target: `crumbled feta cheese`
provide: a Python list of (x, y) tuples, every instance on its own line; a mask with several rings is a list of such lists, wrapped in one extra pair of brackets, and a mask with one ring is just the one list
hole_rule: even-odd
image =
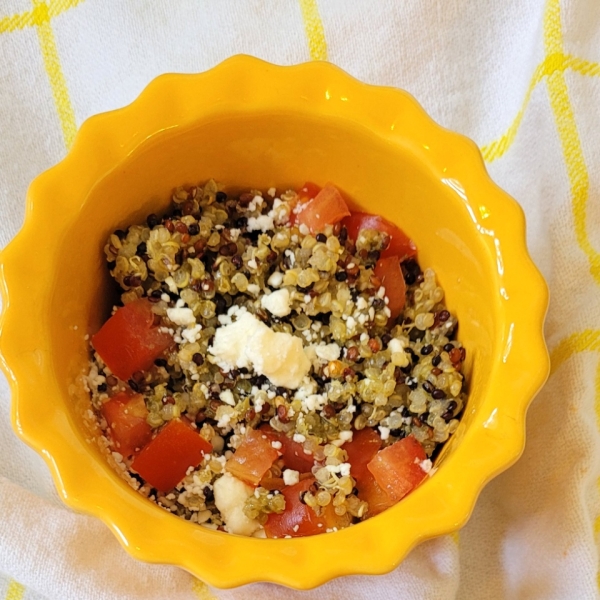
[(430, 459), (426, 459), (418, 463), (420, 467), (424, 472), (429, 474), (432, 470), (433, 467), (432, 462)]
[(235, 406), (235, 400), (231, 390), (225, 390), (221, 392), (219, 396), (220, 400), (231, 406)]
[(254, 489), (233, 476), (229, 473), (226, 473), (214, 483), (214, 491), (215, 505), (220, 512), (229, 532), (235, 534), (250, 536), (261, 527), (259, 522), (248, 518), (243, 511), (246, 500), (254, 493)]
[(178, 289), (173, 278), (170, 276), (165, 279), (165, 282), (169, 288), (170, 291), (175, 294), (178, 294)]
[(303, 350), (302, 340), (285, 332), (274, 332), (250, 313), (244, 311), (234, 323), (217, 328), (213, 343), (209, 350), (214, 362), (222, 368), (248, 368), (251, 364), (256, 372), (266, 376), (276, 386), (296, 389), (310, 369), (311, 365)]
[(271, 445), (274, 449), (279, 450), (282, 448), (282, 443), (279, 441), (273, 441), (272, 440)]
[(161, 300), (168, 303), (169, 301), (170, 303), (170, 296), (168, 294), (164, 293), (162, 293), (161, 296)]
[(223, 413), (219, 418), (217, 422), (217, 427), (221, 429), (227, 429), (231, 420), (231, 414), (227, 413)]
[(331, 343), (326, 345), (318, 345), (314, 346), (315, 352), (318, 357), (325, 360), (330, 361), (336, 360), (340, 357), (341, 349), (336, 343)]
[(294, 433), (293, 437), (293, 441), (298, 443), (302, 443), (306, 441), (306, 437), (303, 435), (298, 433)]
[(258, 230), (264, 232), (274, 229), (274, 225), (273, 218), (268, 215), (260, 215), (257, 217), (252, 217), (248, 218), (247, 230), (250, 232)]
[(276, 271), (272, 273), (267, 282), (269, 286), (277, 288), (280, 287), (283, 282), (284, 277), (282, 273), (280, 271)]
[(197, 324), (192, 327), (184, 329), (181, 333), (181, 337), (189, 343), (193, 343), (197, 341), (200, 337), (200, 333), (202, 328), (201, 324)]
[(248, 210), (250, 211), (254, 211), (261, 207), (263, 205), (264, 201), (261, 195), (258, 194), (254, 196), (254, 197), (250, 202), (248, 206)]
[(379, 426), (378, 428), (380, 432), (380, 436), (382, 440), (386, 440), (389, 438), (390, 432), (390, 428), (382, 426)]
[(283, 317), (289, 315), (291, 311), (290, 300), (290, 294), (287, 288), (283, 288), (261, 297), (261, 306), (277, 317)]
[(363, 296), (361, 296), (356, 300), (356, 305), (357, 309), (362, 310), (366, 309), (368, 306), (368, 304), (366, 300)]
[(339, 435), (339, 439), (343, 441), (343, 442), (347, 442), (352, 441), (353, 435), (353, 431), (340, 431)]
[(348, 333), (351, 334), (355, 331), (356, 325), (356, 320), (351, 316), (349, 316), (346, 321), (346, 326), (348, 330)]
[(190, 308), (177, 307), (173, 308), (167, 308), (167, 317), (174, 323), (180, 326), (194, 325), (196, 324), (196, 320), (192, 310)]
[(239, 229), (233, 228), (229, 230), (229, 236), (231, 240), (235, 242), (238, 238), (241, 232), (241, 230)]
[(385, 296), (385, 288), (382, 286), (380, 286), (377, 292), (377, 296), (381, 299), (383, 299)]
[(389, 349), (391, 353), (401, 352), (404, 351), (404, 345), (400, 339), (396, 338), (392, 338), (389, 343), (388, 345), (388, 349)]
[(299, 472), (291, 469), (287, 469), (283, 471), (283, 476), (284, 484), (289, 486), (297, 484), (299, 481)]
[(247, 264), (251, 269), (257, 269), (258, 267), (256, 260), (253, 258), (254, 259), (250, 259)]
[(351, 465), (348, 463), (342, 463), (338, 465), (326, 465), (325, 467), (330, 473), (339, 474), (343, 477), (350, 476), (351, 469)]
[(178, 308), (181, 308), (185, 306), (185, 302), (183, 299), (179, 298), (176, 302), (175, 306)]

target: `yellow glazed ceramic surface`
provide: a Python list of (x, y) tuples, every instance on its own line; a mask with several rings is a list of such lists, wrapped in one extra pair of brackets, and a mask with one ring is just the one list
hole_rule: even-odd
[[(458, 529), (465, 523), (484, 484), (519, 458), (524, 445), (525, 410), (547, 376), (549, 364), (541, 329), (547, 305), (546, 285), (526, 253), (524, 217), (519, 206), (490, 180), (474, 143), (433, 123), (411, 96), (399, 90), (362, 84), (327, 62), (281, 67), (240, 55), (198, 75), (164, 75), (153, 81), (132, 105), (91, 118), (83, 124), (70, 153), (61, 163), (38, 177), (29, 188), (24, 228), (1, 254), (3, 307), (0, 350), (13, 393), (13, 425), (19, 436), (46, 459), (63, 500), (74, 509), (102, 518), (132, 555), (146, 561), (179, 565), (216, 587), (229, 587), (262, 580), (305, 589), (345, 574), (382, 574), (394, 568), (417, 542)], [(306, 538), (271, 540), (247, 538), (211, 531), (177, 518), (142, 498), (114, 473), (98, 449), (82, 418), (90, 404), (77, 381), (89, 356), (84, 334), (96, 332), (114, 302), (101, 248), (110, 232), (165, 209), (170, 192), (176, 185), (200, 182), (212, 177), (228, 184), (263, 188), (297, 186), (309, 179), (319, 184), (334, 181), (357, 208), (380, 214), (400, 225), (418, 244), (421, 266), (435, 268), (450, 307), (460, 319), (459, 338), (468, 350), (469, 400), (460, 427), (437, 462), (437, 473), (393, 508), (368, 521), (336, 533)]]

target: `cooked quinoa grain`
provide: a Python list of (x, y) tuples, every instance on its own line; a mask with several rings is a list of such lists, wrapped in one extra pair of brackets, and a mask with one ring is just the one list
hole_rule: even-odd
[[(100, 345), (102, 331), (91, 339), (92, 356), (87, 382), (105, 448), (117, 469), (141, 494), (176, 515), (206, 527), (259, 536), (270, 517), (290, 508), (289, 490), (302, 490), (293, 497), (303, 510), (313, 510), (325, 531), (356, 523), (374, 514), (353, 472), (350, 447), (363, 430), (378, 434), (379, 457), (391, 455), (400, 440), (417, 440), (422, 459), (414, 459), (423, 473), (432, 474), (430, 459), (456, 430), (466, 399), (462, 367), (467, 353), (455, 338), (458, 322), (444, 303), (444, 293), (431, 269), (422, 270), (414, 256), (403, 261), (400, 270), (406, 286), (406, 302), (400, 316), (392, 321), (388, 291), (374, 270), (390, 242), (390, 235), (376, 229), (362, 229), (353, 240), (344, 224), (327, 225), (315, 234), (298, 222), (302, 208), (296, 192), (246, 190), (239, 194), (227, 193), (213, 180), (202, 186), (175, 190), (172, 209), (163, 216), (149, 214), (145, 222), (111, 234), (104, 248), (107, 264), (121, 292), (121, 307), (145, 307), (150, 317), (145, 326), (165, 348), (150, 358), (147, 367), (121, 377)], [(151, 461), (149, 448), (172, 420), (187, 425), (177, 436), (192, 431), (203, 452), (170, 489), (158, 490), (135, 467)], [(268, 448), (272, 459), (255, 481), (235, 474), (247, 464), (241, 458), (251, 440)], [(139, 435), (132, 448), (123, 448), (118, 419), (135, 414)], [(286, 464), (292, 446), (296, 464)], [(301, 523), (291, 534), (302, 535)], [(124, 314), (115, 306), (114, 319)], [(331, 517), (338, 525), (322, 524)]]

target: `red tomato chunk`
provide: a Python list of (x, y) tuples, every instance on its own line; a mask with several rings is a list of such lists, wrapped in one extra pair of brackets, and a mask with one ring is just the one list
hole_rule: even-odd
[(390, 237), (390, 242), (387, 248), (381, 252), (381, 258), (397, 256), (400, 262), (404, 261), (408, 258), (414, 258), (417, 254), (417, 249), (416, 245), (402, 230), (392, 223), (380, 216), (359, 212), (353, 212), (350, 216), (343, 219), (342, 223), (346, 228), (350, 239), (355, 241), (360, 231), (364, 229), (373, 229), (387, 233)]
[(406, 286), (398, 257), (394, 256), (388, 258), (380, 259), (377, 263), (374, 270), (374, 275), (380, 279), (385, 289), (386, 295), (389, 301), (388, 307), (391, 313), (390, 319), (395, 320), (401, 313), (404, 307), (406, 299)]
[(332, 225), (338, 222), (350, 214), (347, 204), (336, 187), (331, 184), (327, 184), (312, 200), (300, 205), (300, 211), (296, 216), (296, 222), (300, 225), (305, 224), (312, 233), (323, 231), (326, 225)]
[(173, 338), (169, 333), (161, 332), (158, 327), (153, 327), (154, 315), (151, 310), (151, 303), (146, 299), (139, 299), (120, 308), (115, 313), (92, 338), (92, 344), (104, 362), (116, 376), (125, 381), (131, 378), (134, 372), (148, 370), (156, 359), (173, 343)]
[(115, 450), (127, 458), (146, 445), (151, 439), (152, 431), (146, 420), (149, 414), (142, 395), (121, 392), (103, 404), (101, 408), (101, 412), (110, 429), (110, 437), (113, 442)]
[(367, 466), (378, 484), (388, 495), (392, 503), (396, 503), (410, 492), (427, 476), (420, 463), (428, 458), (420, 444), (412, 435), (400, 440), (380, 451), (374, 456)]
[(281, 538), (286, 536), (297, 537), (308, 536), (323, 533), (329, 529), (347, 527), (350, 523), (349, 515), (339, 516), (335, 514), (333, 505), (330, 503), (324, 510), (322, 515), (318, 516), (312, 508), (303, 503), (301, 499), (303, 495), (316, 480), (312, 478), (307, 478), (294, 485), (286, 487), (282, 490), (286, 503), (285, 509), (281, 514), (271, 513), (265, 525), (265, 532), (269, 538)]
[(226, 470), (236, 477), (254, 486), (258, 485), (265, 473), (269, 470), (273, 463), (279, 456), (279, 452), (271, 445), (272, 441), (266, 433), (258, 430), (249, 430), (244, 439), (233, 455), (227, 462), (225, 466)]
[(146, 482), (162, 492), (166, 492), (174, 488), (185, 476), (188, 469), (199, 465), (204, 455), (212, 451), (211, 444), (199, 435), (196, 431), (179, 419), (174, 419), (162, 428), (157, 435), (133, 460), (132, 467)]
[(284, 433), (274, 431), (267, 423), (259, 429), (268, 436), (271, 441), (279, 441), (282, 445), (280, 451), (284, 464), (287, 468), (295, 470), (301, 473), (309, 472), (314, 464), (314, 458), (312, 454), (308, 454), (304, 452), (304, 448), (302, 444), (294, 441)]
[(372, 474), (367, 467), (380, 448), (382, 443), (380, 436), (371, 427), (354, 432), (352, 441), (345, 443), (343, 449), (348, 453), (348, 461), (351, 466), (351, 475), (355, 479), (359, 498), (369, 504), (368, 516), (375, 516), (393, 504), (386, 493), (380, 488)]

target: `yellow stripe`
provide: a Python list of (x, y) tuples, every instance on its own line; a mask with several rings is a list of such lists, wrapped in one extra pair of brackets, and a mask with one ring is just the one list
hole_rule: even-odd
[[(39, 9), (35, 8), (33, 10), (27, 11), (14, 15), (0, 18), (0, 33), (10, 32), (22, 29), (36, 25), (39, 19), (38, 12)], [(80, 4), (84, 0), (56, 0), (49, 2), (47, 8), (47, 12), (50, 18), (57, 16), (63, 12)]]
[(600, 352), (600, 330), (595, 330), (589, 329), (575, 333), (560, 341), (559, 343), (550, 354), (551, 364), (551, 375), (555, 373), (561, 365), (575, 354), (587, 351)]
[[(591, 275), (600, 283), (600, 254), (593, 247), (587, 235), (587, 205), (589, 197), (589, 177), (573, 111), (568, 92), (564, 71), (556, 71), (548, 76), (547, 82), (551, 107), (553, 111), (563, 152), (567, 167), (567, 171), (570, 183), (575, 233), (578, 244), (588, 258)], [(562, 53), (563, 49), (560, 8), (559, 0), (549, 0), (544, 22), (544, 40), (547, 53)]]
[(572, 70), (586, 76), (600, 77), (600, 64), (588, 61), (569, 55), (565, 55), (561, 52), (556, 52), (546, 56), (536, 69), (527, 90), (522, 107), (505, 133), (499, 138), (481, 148), (482, 155), (487, 162), (491, 162), (503, 156), (513, 143), (534, 89), (546, 77), (558, 72), (563, 72), (568, 69)]
[(25, 592), (25, 587), (21, 584), (14, 580), (11, 580), (8, 587), (5, 598), (4, 600), (22, 600)]
[(192, 590), (199, 600), (218, 600), (210, 591), (207, 585), (199, 579), (193, 578), (192, 583)]
[(46, 72), (48, 76), (54, 101), (58, 114), (66, 147), (70, 148), (77, 130), (74, 111), (69, 96), (57, 49), (53, 31), (50, 22), (49, 6), (42, 0), (33, 0), (36, 25)]
[(317, 0), (299, 0), (301, 10), (304, 23), (305, 32), (308, 39), (309, 50), (310, 56), (312, 60), (327, 60), (327, 47), (323, 24), (318, 9)]

